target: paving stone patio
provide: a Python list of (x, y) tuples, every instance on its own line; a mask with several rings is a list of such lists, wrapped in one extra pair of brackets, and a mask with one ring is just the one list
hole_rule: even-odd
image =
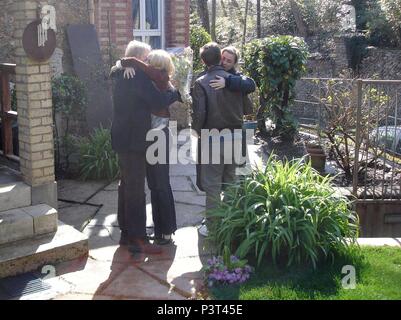
[[(178, 229), (174, 236), (174, 244), (163, 247), (163, 253), (159, 255), (133, 255), (124, 247), (119, 247), (120, 231), (117, 220), (118, 180), (110, 183), (102, 182), (83, 182), (68, 180), (58, 181), (59, 193), (59, 219), (81, 231), (89, 237), (89, 256), (75, 261), (66, 262), (56, 266), (57, 274), (57, 280), (68, 284), (69, 289), (59, 293), (52, 299), (166, 299), (179, 300), (193, 298), (202, 281), (202, 265), (210, 255), (201, 238), (198, 234), (197, 229), (204, 216), (205, 196), (198, 193), (191, 179), (195, 174), (195, 168), (194, 164), (182, 165), (172, 165), (170, 170), (171, 182), (176, 204), (177, 220)], [(147, 199), (147, 225), (152, 227), (150, 192), (146, 187)]]

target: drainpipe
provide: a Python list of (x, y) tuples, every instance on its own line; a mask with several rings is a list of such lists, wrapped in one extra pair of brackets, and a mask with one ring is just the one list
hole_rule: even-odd
[(87, 4), (89, 17), (89, 23), (95, 25), (95, 11), (94, 0), (87, 0)]

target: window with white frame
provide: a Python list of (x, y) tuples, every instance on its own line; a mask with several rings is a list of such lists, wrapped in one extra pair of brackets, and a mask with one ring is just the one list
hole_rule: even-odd
[(164, 48), (163, 25), (164, 25), (163, 20), (163, 0), (132, 0), (132, 14), (134, 25), (133, 35), (134, 39), (150, 44), (154, 48)]

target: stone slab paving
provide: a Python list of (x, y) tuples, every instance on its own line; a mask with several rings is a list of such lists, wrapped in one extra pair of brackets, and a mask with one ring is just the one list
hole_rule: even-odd
[(99, 181), (93, 181), (87, 182), (72, 180), (60, 180), (57, 182), (58, 192), (58, 200), (65, 200), (72, 201), (80, 203), (84, 203), (91, 197), (105, 187), (107, 183), (103, 181), (97, 182)]
[[(63, 265), (58, 267), (60, 274), (60, 278), (70, 284), (71, 288), (70, 292), (73, 292), (81, 294), (91, 294), (96, 295), (100, 291), (121, 272), (126, 269), (127, 265), (126, 263), (118, 262), (114, 262), (112, 265), (108, 262), (98, 261), (88, 257), (83, 269), (75, 271), (73, 269), (76, 264), (80, 263), (80, 261), (73, 261), (68, 263), (64, 263)], [(71, 270), (71, 272), (65, 272)]]
[(71, 300), (82, 299), (150, 299), (154, 300), (163, 299), (179, 300), (192, 298), (196, 296), (196, 290), (202, 282), (202, 274), (201, 269), (204, 262), (211, 255), (205, 250), (203, 238), (199, 237), (196, 227), (187, 227), (179, 229), (173, 237), (174, 245), (163, 246), (163, 253), (159, 255), (132, 255), (125, 246), (119, 246), (118, 242), (120, 234), (119, 228), (91, 227), (86, 227), (84, 232), (89, 238), (90, 253), (87, 259), (80, 259), (56, 265), (58, 278), (70, 284), (70, 291), (59, 295), (55, 299)]
[(183, 165), (181, 164), (173, 164), (171, 165), (170, 166), (170, 175), (171, 177), (176, 176), (187, 176), (196, 175), (196, 165), (194, 164)]
[(170, 183), (173, 191), (194, 191), (192, 184), (187, 176), (173, 176), (171, 177), (170, 178)]
[(108, 247), (99, 248), (99, 237), (108, 238), (107, 233), (97, 226), (96, 230), (88, 230), (87, 234), (96, 241), (90, 242), (90, 256), (86, 259), (79, 259), (57, 265), (57, 277), (70, 285), (70, 291), (59, 295), (55, 299), (75, 300), (80, 299), (150, 299), (155, 300), (160, 299), (179, 300), (192, 298), (196, 296), (196, 290), (202, 281), (201, 267), (208, 255), (202, 248), (203, 238), (199, 239), (196, 228), (190, 227), (178, 229), (174, 237), (175, 245), (163, 246), (163, 253), (159, 255), (147, 256), (132, 256), (125, 247), (114, 245), (115, 241), (111, 239), (109, 243), (102, 242), (101, 245)]
[(197, 289), (202, 282), (201, 270), (203, 265), (199, 257), (192, 257), (186, 258), (179, 259), (158, 261), (157, 264), (150, 261), (143, 262), (137, 266), (140, 270), (170, 286), (170, 288), (174, 288), (174, 291), (187, 298), (195, 298)]
[(112, 281), (105, 289), (101, 291), (102, 295), (112, 296), (118, 298), (133, 298), (140, 299), (163, 300), (184, 300), (186, 298), (176, 292), (171, 288), (162, 283), (159, 279), (153, 277), (133, 266), (129, 266)]
[(193, 192), (194, 191), (187, 192), (177, 191), (173, 193), (175, 202), (177, 203), (191, 205), (203, 206), (205, 205), (206, 197), (203, 195), (199, 195)]
[(89, 199), (88, 203), (97, 205), (101, 205), (111, 207), (117, 207), (118, 203), (118, 192), (116, 191), (106, 191), (102, 190), (94, 195), (91, 199)]
[(69, 225), (73, 226), (76, 230), (82, 231), (87, 224), (92, 221), (100, 207), (87, 205), (83, 204), (76, 204), (68, 203), (64, 202), (62, 207), (59, 207), (58, 212), (59, 221), (60, 220)]
[(202, 221), (204, 217), (205, 206), (194, 205), (190, 205), (186, 204), (176, 203), (175, 207), (176, 207), (177, 226), (179, 227), (192, 226), (199, 225)]
[[(204, 216), (205, 197), (197, 194), (189, 177), (195, 175), (195, 165), (184, 166), (175, 164), (171, 171), (171, 183), (175, 198), (176, 204), (178, 230), (173, 237), (174, 244), (163, 246), (163, 253), (158, 255), (131, 254), (127, 247), (119, 245), (121, 233), (117, 223), (118, 190), (118, 180), (111, 183), (99, 182), (84, 182), (67, 180), (59, 182), (59, 211), (60, 219), (77, 228), (84, 228), (82, 232), (89, 237), (89, 254), (87, 258), (72, 261), (57, 265), (57, 275), (59, 279), (69, 284), (71, 290), (58, 295), (55, 299), (75, 300), (80, 299), (168, 299), (180, 300), (194, 297), (196, 289), (202, 279), (201, 265), (210, 254), (204, 245), (203, 237), (199, 237), (196, 225), (200, 224)], [(146, 187), (147, 201), (147, 225), (152, 226), (150, 192)], [(72, 201), (76, 203), (67, 202), (62, 200)], [(89, 218), (89, 223), (85, 224)]]

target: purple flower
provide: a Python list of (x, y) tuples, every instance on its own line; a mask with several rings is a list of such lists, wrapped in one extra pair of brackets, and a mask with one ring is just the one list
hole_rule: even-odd
[[(205, 274), (205, 278), (209, 285), (213, 285), (214, 283), (231, 284), (238, 283), (242, 283), (249, 279), (251, 271), (252, 273), (253, 268), (247, 265), (242, 268), (241, 267), (237, 267), (230, 269), (225, 265), (222, 257), (218, 256), (219, 257), (213, 257), (207, 261), (208, 266), (204, 267)], [(231, 263), (235, 264), (240, 261), (236, 256), (230, 256)]]

